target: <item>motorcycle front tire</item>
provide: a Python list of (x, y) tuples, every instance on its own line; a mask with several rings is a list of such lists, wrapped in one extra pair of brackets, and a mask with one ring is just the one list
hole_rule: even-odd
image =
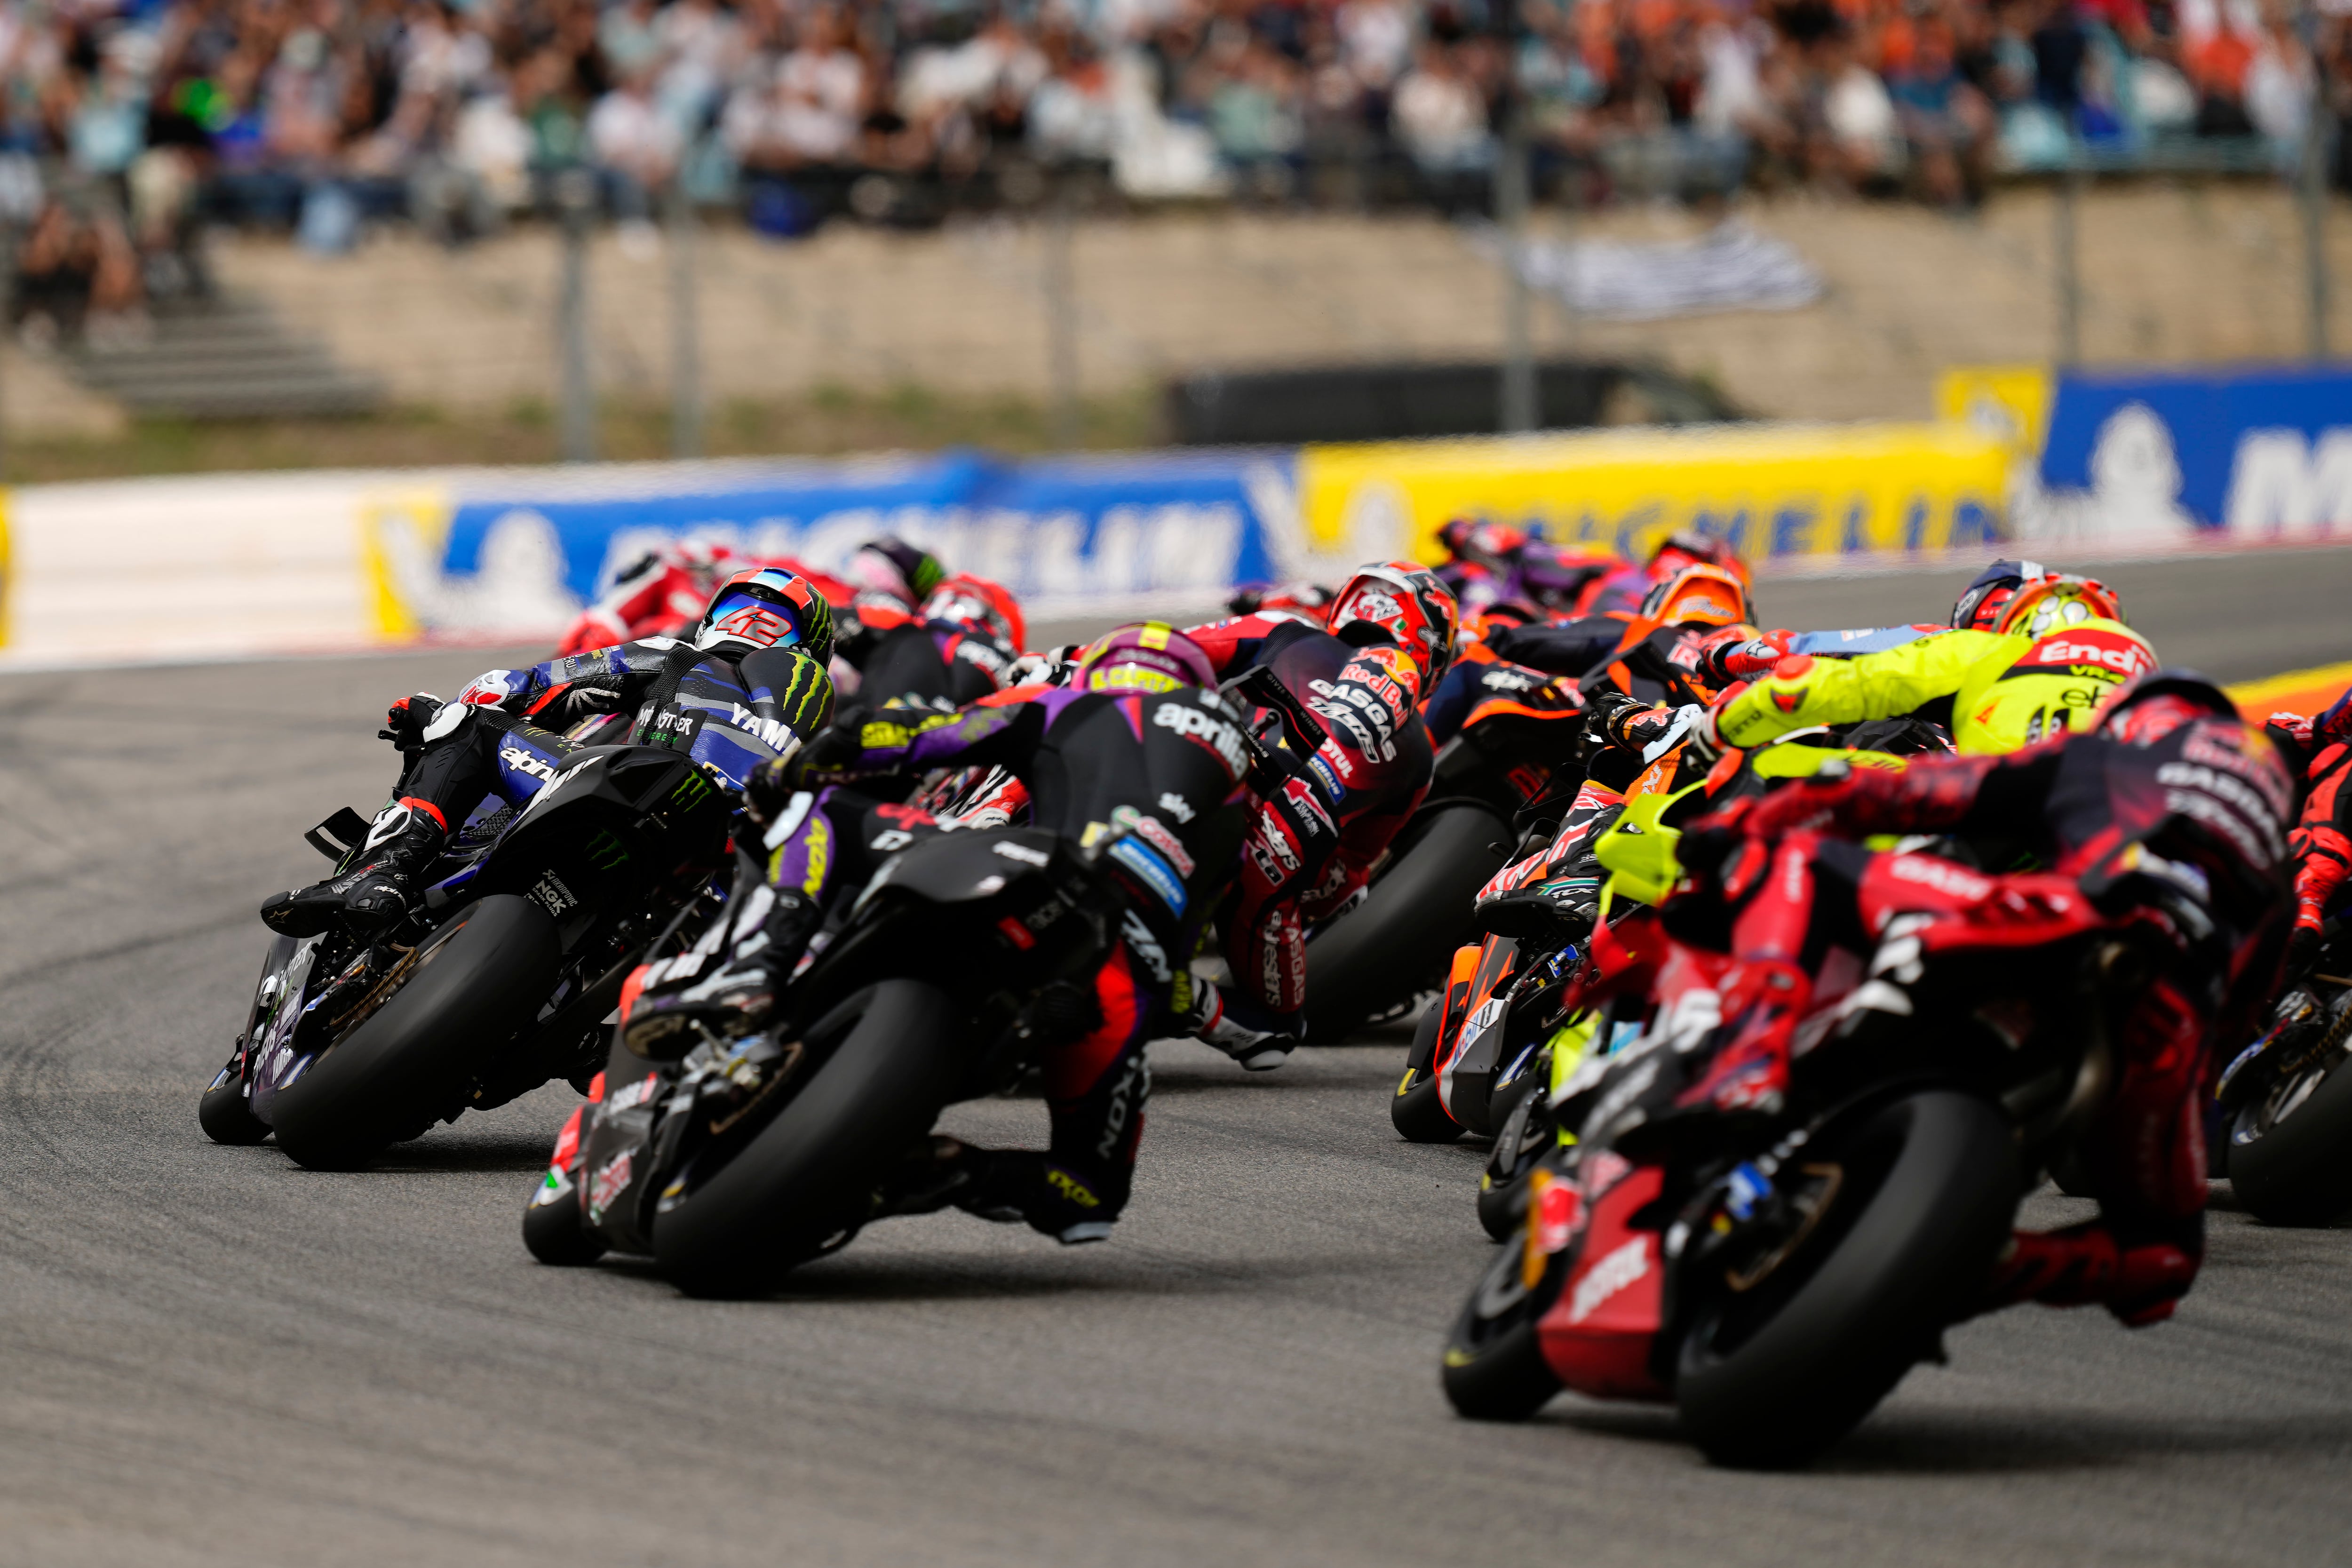
[(897, 979), (883, 982), (834, 1016), (850, 1016), (846, 1033), (789, 1103), (733, 1158), (654, 1219), (656, 1262), (663, 1274), (689, 1296), (733, 1298), (762, 1294), (793, 1266), (823, 1252), (828, 1243), (863, 1222), (874, 1193), (908, 1149), (929, 1131), (963, 1079), (967, 1066), (955, 1010), (943, 992), (921, 981)]
[(1474, 906), (1476, 894), (1506, 863), (1512, 837), (1508, 822), (1486, 806), (1466, 803), (1441, 808), (1431, 816), (1377, 881), (1360, 905), (1315, 934), (1307, 943), (1307, 1042), (1333, 1044), (1357, 1032), (1370, 1021), (1408, 1005), (1416, 992), (1440, 985), (1446, 959), (1463, 943), (1475, 938)]
[[(1985, 1100), (1954, 1090), (1927, 1089), (1892, 1100), (1828, 1146), (1808, 1146), (1816, 1158), (1839, 1162), (1845, 1177), (1813, 1240), (1801, 1243), (1788, 1261), (1804, 1271), (1748, 1301), (1727, 1291), (1701, 1309), (1680, 1350), (1675, 1395), (1685, 1431), (1714, 1464), (1738, 1468), (1790, 1468), (1805, 1464), (1859, 1424), (1919, 1361), (1933, 1353), (1941, 1331), (1985, 1289), (2014, 1215), (2020, 1186), (2007, 1119)], [(1777, 1300), (1767, 1317), (1731, 1338), (1738, 1314)]]
[(363, 1167), (394, 1142), (416, 1135), (455, 1107), (469, 1063), (504, 1044), (530, 1021), (554, 984), (562, 956), (556, 923), (539, 905), (521, 896), (492, 894), (467, 908), (425, 940), (416, 969), (394, 994), (276, 1097), (269, 1117), (281, 1148), (307, 1169), (348, 1170)]
[(1441, 997), (1428, 1004), (1418, 1025), (1404, 1074), (1391, 1100), (1391, 1126), (1408, 1142), (1430, 1144), (1451, 1142), (1460, 1138), (1465, 1130), (1447, 1113), (1440, 1098), (1440, 1084), (1433, 1068), (1437, 1033), (1442, 1026), (1444, 1009)]

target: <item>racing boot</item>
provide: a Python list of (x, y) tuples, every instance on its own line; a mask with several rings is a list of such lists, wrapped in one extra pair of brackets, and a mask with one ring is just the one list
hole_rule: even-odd
[(621, 1036), (626, 1049), (653, 1060), (677, 1060), (703, 1039), (734, 1040), (763, 1030), (772, 1015), (775, 996), (821, 920), (815, 902), (797, 889), (757, 889), (737, 914), (713, 930), (713, 937), (684, 953), (639, 967), (623, 988)]
[(358, 866), (324, 881), (275, 896), (260, 906), (260, 918), (275, 933), (298, 938), (322, 934), (339, 923), (366, 934), (390, 925), (407, 911), (415, 899), (416, 876), (438, 855), (449, 836), (440, 810), (422, 799), (404, 797), (385, 807), (373, 825)]
[[(2051, 1233), (2016, 1231), (1996, 1265), (1993, 1280), (1971, 1315), (2030, 1300), (2054, 1306), (2103, 1305), (2126, 1327), (2145, 1327), (2169, 1319), (2199, 1270), (2202, 1242), (2159, 1237), (2127, 1245), (2096, 1219)], [(2193, 1226), (2201, 1238), (2201, 1215)]]
[(957, 1208), (994, 1223), (1023, 1223), (1068, 1247), (1108, 1239), (1126, 1193), (1102, 1191), (1085, 1175), (1045, 1153), (1024, 1150), (992, 1151), (962, 1144), (953, 1159), (971, 1176), (949, 1199)]
[(1282, 1066), (1304, 1032), (1304, 1014), (1275, 1015), (1217, 985), (1196, 983), (1195, 1012), (1187, 1019), (1195, 1037), (1224, 1053), (1248, 1072), (1271, 1071)]
[(1810, 1005), (1812, 990), (1811, 977), (1801, 968), (1783, 960), (1746, 960), (1726, 976), (1721, 995), (1721, 1016), (1733, 1032), (1728, 1042), (1716, 1052), (1702, 1079), (1677, 1098), (1675, 1109), (1777, 1115), (1785, 1104), (1793, 1034)]

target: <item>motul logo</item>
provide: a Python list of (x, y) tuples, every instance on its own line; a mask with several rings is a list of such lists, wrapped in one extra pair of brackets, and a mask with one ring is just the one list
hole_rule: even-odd
[(1643, 1278), (1650, 1270), (1649, 1237), (1638, 1235), (1604, 1256), (1578, 1282), (1572, 1294), (1568, 1321), (1571, 1325), (1581, 1323), (1617, 1294)]

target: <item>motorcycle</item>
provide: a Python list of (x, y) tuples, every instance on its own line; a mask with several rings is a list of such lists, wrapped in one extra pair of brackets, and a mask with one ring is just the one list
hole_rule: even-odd
[(2323, 1225), (2352, 1209), (2352, 1076), (2344, 1070), (2352, 1055), (2352, 949), (2339, 922), (2330, 921), (2316, 973), (2286, 992), (2274, 1007), (2268, 1028), (2224, 1068), (2215, 1089), (2215, 1111), (2226, 1135), (2214, 1140), (2219, 1175), (2227, 1174), (2239, 1205), (2267, 1224)]
[(1473, 908), (1478, 892), (1512, 858), (1518, 815), (1576, 780), (1572, 762), (1583, 721), (1583, 704), (1570, 682), (1535, 677), (1532, 689), (1488, 697), (1474, 709), (1457, 734), (1437, 752), (1430, 791), (1375, 866), (1361, 904), (1316, 929), (1307, 941), (1307, 1039), (1333, 1043), (1369, 1026), (1402, 1018), (1447, 983), (1449, 954), (1477, 937)]
[[(1102, 867), (1125, 833), (1082, 851), (1045, 828), (965, 829), (915, 842), (888, 860), (782, 994), (775, 1024), (741, 1040), (706, 1037), (675, 1064), (649, 1063), (616, 1043), (591, 1102), (573, 1111), (522, 1217), (525, 1244), (544, 1263), (579, 1267), (612, 1252), (652, 1257), (661, 1272), (690, 1295), (735, 1296), (763, 1291), (792, 1268), (838, 1250), (891, 1207), (879, 1194), (946, 1105), (1009, 1089), (1052, 1047), (1079, 1037), (1097, 1022), (1091, 977), (1122, 939), (1148, 968), (1170, 962)], [(734, 889), (745, 920), (758, 919), (764, 883), (761, 859), (740, 849)], [(693, 952), (717, 949), (718, 925)]]
[(2066, 1154), (2114, 1081), (2108, 1030), (2169, 956), (2158, 921), (2139, 919), (2169, 894), (2143, 891), (2124, 918), (2102, 921), (2068, 879), (2017, 878), (2040, 911), (2042, 941), (2013, 950), (1972, 994), (1979, 1005), (1914, 1016), (1886, 978), (1915, 979), (1935, 914), (1905, 915), (1887, 926), (1868, 965), (1823, 963), (1799, 1040), (1787, 1106), (1777, 1117), (1672, 1109), (1726, 1036), (1717, 989), (1729, 956), (1632, 932), (1655, 973), (1640, 1036), (1612, 1055), (1592, 1058), (1563, 1089), (1556, 1112), (1578, 1142), (1547, 1154), (1529, 1180), (1524, 1222), (1472, 1291), (1448, 1338), (1442, 1383), (1458, 1413), (1475, 1419), (1524, 1420), (1564, 1388), (1598, 1398), (1672, 1402), (1695, 1443), (1716, 1463), (1773, 1468), (1803, 1464), (1858, 1424), (1979, 1300), (2021, 1200)]
[[(601, 1059), (607, 1022), (626, 975), (699, 904), (717, 900), (710, 882), (724, 863), (733, 784), (716, 770), (667, 747), (615, 744), (575, 751), (519, 810), (491, 797), (458, 831), (424, 877), (425, 893), (411, 914), (366, 938), (339, 929), (319, 936), (274, 938), (232, 1055), (199, 1100), (200, 1125), (218, 1143), (257, 1144), (274, 1132), (287, 1154), (310, 1169), (351, 1169), (469, 1109), (491, 1109), (559, 1077), (583, 1083)], [(369, 823), (346, 807), (305, 836), (342, 871), (358, 863)]]

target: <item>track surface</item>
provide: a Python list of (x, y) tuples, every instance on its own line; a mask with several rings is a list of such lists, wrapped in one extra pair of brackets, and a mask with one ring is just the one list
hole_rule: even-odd
[[(0, 1562), (173, 1563), (2281, 1563), (2343, 1559), (2352, 1436), (2352, 1235), (2266, 1231), (2221, 1211), (2203, 1281), (2174, 1325), (2132, 1336), (2097, 1314), (2020, 1310), (1954, 1332), (1950, 1368), (1923, 1370), (1817, 1474), (1757, 1478), (1705, 1469), (1659, 1414), (1562, 1400), (1528, 1428), (1480, 1428), (1453, 1419), (1434, 1385), (1440, 1334), (1488, 1252), (1470, 1211), (1476, 1152), (1402, 1145), (1385, 1122), (1401, 1041), (1313, 1052), (1250, 1080), (1193, 1045), (1160, 1045), (1139, 1195), (1113, 1244), (1076, 1250), (951, 1215), (889, 1223), (762, 1304), (698, 1304), (625, 1268), (567, 1273), (534, 1266), (517, 1239), (518, 1212), (571, 1098), (561, 1087), (429, 1135), (373, 1174), (310, 1175), (267, 1149), (214, 1148), (194, 1126), (195, 1092), (225, 1055), (264, 944), (255, 903), (320, 868), (298, 834), (338, 806), (380, 800), (389, 760), (369, 721), (394, 693), (454, 687), (489, 660), (472, 655), (10, 678), (0, 691)], [(2113, 571), (2157, 640), (2232, 677), (2352, 657), (2352, 552)], [(1885, 580), (1768, 587), (1766, 612), (1787, 624), (1847, 624), (1936, 613), (1949, 584)], [(1001, 1140), (1042, 1132), (1035, 1102), (993, 1101), (957, 1111), (952, 1127)], [(2080, 1206), (2045, 1197), (2032, 1217), (2056, 1223)]]

